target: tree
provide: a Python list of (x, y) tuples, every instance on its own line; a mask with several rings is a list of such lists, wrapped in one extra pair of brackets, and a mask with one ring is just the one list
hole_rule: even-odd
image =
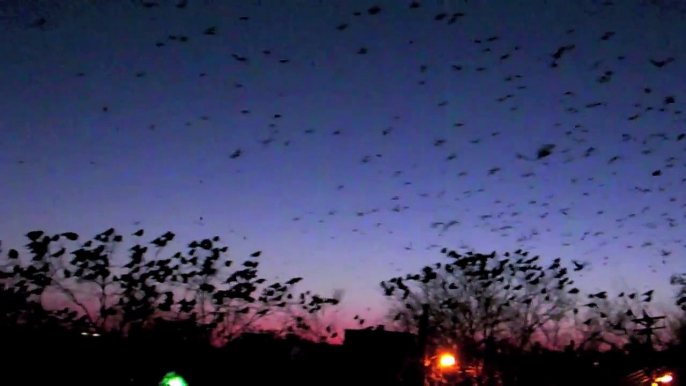
[[(302, 310), (284, 315), (275, 321), (281, 328), (276, 333), (281, 336), (285, 334), (290, 334), (297, 330), (299, 337), (312, 341), (319, 342), (335, 342), (341, 340), (340, 332), (341, 328), (339, 318), (339, 309), (330, 307), (319, 312), (312, 313)], [(344, 290), (336, 289), (331, 298), (337, 302), (340, 302), (344, 294)]]
[[(582, 350), (612, 349), (617, 350), (645, 350), (648, 342), (652, 345), (649, 349), (663, 347), (668, 342), (657, 327), (654, 331), (646, 331), (641, 325), (643, 318), (649, 318), (657, 311), (650, 307), (654, 290), (650, 290), (642, 292), (622, 292), (611, 298), (606, 291), (587, 295), (588, 301), (586, 313), (575, 315), (575, 330), (578, 341), (576, 348)], [(645, 334), (650, 332), (650, 336)], [(646, 341), (649, 336), (650, 341)]]
[[(506, 253), (500, 258), (495, 253), (485, 254), (469, 252), (463, 255), (443, 248), (442, 253), (453, 261), (424, 267), (421, 273), (394, 278), (380, 283), (385, 295), (391, 299), (394, 306), (393, 321), (408, 330), (416, 330), (421, 304), (429, 304), (429, 318), (432, 329), (428, 337), (431, 347), (459, 347), (459, 356), (469, 364), (482, 363), (485, 367), (490, 360), (484, 361), (484, 357), (498, 349), (506, 349), (512, 352), (521, 352), (532, 347), (535, 341), (553, 339), (551, 326), (557, 326), (574, 311), (579, 291), (569, 276), (572, 268), (564, 267), (559, 258), (547, 267), (539, 265), (539, 256), (530, 257), (527, 252), (517, 250), (514, 254)], [(584, 269), (583, 264), (575, 263), (575, 272)]]
[[(256, 252), (240, 264), (226, 258), (228, 247), (221, 245), (219, 236), (188, 243), (186, 252), (177, 252), (168, 257), (162, 257), (165, 247), (176, 238), (170, 231), (150, 241), (148, 245), (137, 244), (130, 247), (124, 264), (116, 264), (125, 238), (111, 228), (78, 246), (79, 235), (72, 232), (50, 235), (42, 231), (28, 232), (27, 257), (13, 248), (7, 252), (7, 261), (0, 272), (0, 296), (11, 301), (3, 301), (5, 323), (18, 325), (35, 324), (36, 319), (56, 321), (65, 327), (84, 329), (123, 335), (151, 327), (165, 320), (184, 321), (200, 327), (206, 332), (202, 338), (220, 345), (247, 331), (253, 331), (272, 318), (307, 314), (312, 315), (338, 303), (338, 299), (323, 297), (310, 292), (294, 293), (294, 287), (303, 278), (293, 278), (284, 282), (269, 283), (258, 275), (259, 257), (262, 252)], [(302, 320), (289, 326), (292, 332), (308, 329), (307, 323)], [(133, 235), (141, 238), (145, 231), (140, 230)]]
[(671, 277), (670, 282), (672, 285), (676, 287), (676, 293), (675, 298), (677, 307), (679, 307), (682, 311), (686, 312), (686, 273), (682, 274), (676, 274)]
[[(574, 318), (586, 315), (595, 308), (594, 298), (585, 303), (570, 274), (587, 269), (585, 264), (574, 261), (572, 266), (564, 266), (559, 258), (546, 267), (539, 264), (539, 256), (529, 256), (528, 252), (520, 250), (499, 256), (495, 253), (485, 254), (469, 252), (462, 254), (444, 248), (441, 252), (452, 260), (424, 267), (420, 273), (393, 278), (380, 283), (385, 295), (391, 300), (391, 317), (395, 325), (403, 329), (416, 332), (423, 304), (429, 304), (429, 346), (434, 348), (456, 349), (463, 365), (483, 367), (482, 377), (493, 378), (497, 373), (496, 369), (502, 369), (514, 363), (528, 351), (540, 351), (543, 347), (560, 348), (573, 338)], [(593, 332), (586, 337), (587, 343), (602, 338), (603, 332)], [(592, 298), (605, 296), (601, 293), (588, 295)]]
[(415, 326), (422, 304), (429, 303), (431, 324), (438, 327), (433, 335), (456, 334), (455, 338), (463, 344), (470, 341), (474, 344), (484, 341), (489, 336), (506, 339), (521, 349), (529, 346), (534, 338), (546, 335), (541, 328), (549, 322), (559, 321), (568, 313), (572, 312), (578, 290), (569, 287), (575, 283), (568, 276), (568, 268), (562, 266), (558, 258), (547, 269), (536, 264), (540, 256), (529, 257), (527, 252), (518, 251), (513, 254), (505, 253), (503, 258), (497, 258), (495, 253), (486, 255), (469, 252), (463, 255), (445, 249), (441, 252), (454, 260), (449, 263), (440, 263), (422, 268), (422, 273), (395, 278), (381, 283), (387, 297), (392, 298), (396, 306), (394, 321), (411, 328)]
[(682, 311), (678, 318), (674, 320), (672, 331), (676, 342), (675, 353), (675, 357), (681, 359), (678, 361), (679, 365), (677, 369), (679, 379), (684, 379), (686, 376), (686, 365), (682, 359), (686, 354), (686, 273), (672, 275), (670, 282), (675, 288), (675, 304)]

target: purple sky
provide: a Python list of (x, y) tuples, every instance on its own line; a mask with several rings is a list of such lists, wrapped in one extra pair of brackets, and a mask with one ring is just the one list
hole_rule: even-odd
[[(684, 114), (686, 61), (679, 57), (686, 49), (686, 25), (678, 14), (638, 5), (600, 6), (589, 0), (570, 2), (517, 1), (423, 2), (422, 7), (410, 11), (407, 1), (385, 1), (378, 16), (367, 15), (371, 2), (340, 1), (191, 1), (183, 11), (170, 4), (148, 10), (114, 2), (53, 12), (44, 31), (24, 26), (31, 19), (8, 19), (0, 49), (0, 236), (5, 246), (18, 246), (27, 230), (74, 231), (90, 236), (113, 226), (127, 235), (143, 226), (151, 237), (172, 229), (183, 242), (220, 234), (237, 259), (262, 249), (266, 276), (305, 276), (302, 286), (329, 294), (338, 287), (346, 290), (344, 305), (350, 311), (383, 307), (378, 282), (440, 260), (436, 245), (457, 248), (463, 245), (485, 252), (527, 248), (549, 260), (556, 257), (591, 261), (594, 270), (582, 280), (588, 290), (655, 287), (667, 301), (669, 273), (686, 270), (684, 141), (676, 136), (686, 131)], [(557, 145), (552, 156), (536, 162), (516, 158), (517, 152), (534, 158), (539, 147), (549, 142)], [(567, 43), (577, 45), (551, 69), (551, 54)], [(453, 25), (433, 20), (441, 12), (466, 14)], [(677, 59), (659, 70), (648, 61), (672, 56)], [(432, 222), (460, 221), (441, 235)], [(630, 122), (627, 118), (649, 106), (655, 109)], [(614, 71), (610, 83), (596, 82), (608, 70)], [(169, 41), (167, 35), (186, 35), (189, 42)], [(218, 27), (215, 37), (202, 34), (210, 25)], [(677, 102), (659, 111), (668, 95)], [(608, 41), (599, 39), (607, 31), (617, 32)], [(246, 63), (234, 60), (232, 53), (249, 58)], [(344, 22), (351, 25), (343, 32), (334, 28)], [(239, 148), (243, 153), (237, 160), (229, 157)], [(658, 178), (650, 175), (656, 168), (664, 171)], [(607, 105), (585, 108), (596, 101)], [(583, 11), (600, 10), (594, 17)]]

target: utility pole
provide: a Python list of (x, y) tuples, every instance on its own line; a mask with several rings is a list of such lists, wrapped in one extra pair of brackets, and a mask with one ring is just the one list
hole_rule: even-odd
[(643, 318), (637, 319), (633, 319), (633, 322), (643, 327), (643, 328), (636, 331), (641, 335), (646, 335), (646, 344), (650, 352), (654, 351), (653, 338), (655, 330), (663, 329), (666, 327), (655, 327), (657, 322), (666, 318), (665, 316), (657, 316), (653, 317), (648, 315), (644, 310), (643, 313)]
[(649, 316), (644, 309), (642, 318), (633, 319), (632, 321), (644, 328), (637, 330), (638, 334), (647, 336), (645, 342), (647, 350), (649, 365), (649, 369), (652, 377), (655, 368), (657, 367), (654, 362), (654, 352), (655, 350), (653, 340), (655, 334), (655, 330), (664, 329), (664, 326), (656, 327), (657, 322), (666, 318), (665, 316)]

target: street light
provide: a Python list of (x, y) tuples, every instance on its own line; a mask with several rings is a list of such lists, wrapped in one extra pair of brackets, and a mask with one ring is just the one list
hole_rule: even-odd
[(439, 366), (444, 369), (449, 368), (455, 367), (456, 363), (456, 359), (454, 355), (447, 353), (445, 353), (439, 356)]
[(673, 378), (674, 377), (670, 374), (668, 373), (660, 377), (656, 378), (654, 384), (667, 384), (672, 382)]

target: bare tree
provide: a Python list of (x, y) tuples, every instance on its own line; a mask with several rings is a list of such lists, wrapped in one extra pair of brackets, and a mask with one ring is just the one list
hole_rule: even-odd
[(559, 326), (570, 316), (578, 305), (579, 290), (573, 287), (574, 282), (569, 275), (571, 271), (582, 271), (586, 265), (574, 261), (574, 267), (565, 267), (559, 258), (546, 267), (539, 264), (539, 256), (531, 256), (526, 252), (519, 250), (512, 254), (506, 253), (499, 257), (496, 253), (484, 254), (469, 252), (463, 255), (443, 248), (442, 253), (452, 260), (424, 267), (420, 273), (393, 278), (380, 283), (386, 297), (390, 298), (393, 310), (392, 320), (397, 327), (410, 331), (416, 331), (423, 303), (429, 305), (429, 317), (432, 330), (429, 336), (430, 346), (443, 348), (458, 347), (461, 359), (469, 365), (477, 365), (490, 352), (506, 349), (513, 353), (526, 351), (536, 342), (560, 340)]
[[(312, 341), (323, 342), (331, 342), (338, 341), (341, 337), (340, 332), (341, 328), (339, 314), (340, 309), (329, 307), (318, 312), (312, 313), (302, 310), (287, 314), (274, 321), (277, 325), (281, 326), (277, 332), (280, 335), (296, 333), (301, 337)], [(343, 290), (335, 290), (331, 298), (337, 302), (341, 302), (344, 292)]]
[(677, 307), (679, 307), (682, 311), (686, 312), (686, 273), (682, 274), (674, 274), (670, 279), (670, 284), (676, 287), (676, 293), (675, 298)]
[[(605, 290), (592, 294), (588, 294), (585, 306), (585, 312), (575, 312), (574, 322), (577, 344), (575, 348), (582, 350), (591, 350), (608, 349), (622, 350), (630, 348), (642, 347), (646, 340), (641, 338), (642, 328), (639, 322), (643, 318), (655, 314), (656, 310), (651, 305), (653, 290), (642, 292), (622, 292), (611, 298)], [(664, 335), (657, 333), (651, 339), (653, 344), (657, 347), (664, 345), (666, 341)]]
[[(27, 233), (29, 256), (22, 256), (16, 249), (9, 250), (0, 277), (2, 296), (13, 299), (11, 304), (17, 314), (12, 316), (17, 323), (27, 322), (30, 315), (47, 316), (71, 327), (126, 334), (132, 329), (146, 328), (163, 320), (188, 321), (206, 330), (206, 338), (221, 344), (245, 332), (259, 329), (263, 323), (273, 318), (304, 313), (312, 315), (338, 303), (337, 299), (319, 296), (310, 292), (294, 293), (294, 287), (303, 278), (293, 278), (284, 282), (269, 283), (258, 275), (259, 257), (262, 252), (256, 252), (243, 262), (237, 263), (227, 258), (228, 247), (219, 245), (220, 237), (195, 241), (188, 244), (186, 253), (177, 252), (169, 257), (162, 257), (165, 248), (176, 236), (170, 231), (150, 241), (149, 246), (137, 244), (128, 249), (128, 257), (123, 265), (114, 264), (119, 260), (117, 254), (122, 247), (123, 237), (111, 228), (78, 246), (73, 245), (80, 239), (76, 233), (68, 232), (50, 236), (39, 230)], [(306, 321), (294, 324), (295, 329), (307, 329)], [(133, 235), (140, 238), (145, 231), (141, 230)], [(33, 310), (31, 315), (19, 310)], [(55, 303), (62, 303), (63, 307), (55, 308)]]

